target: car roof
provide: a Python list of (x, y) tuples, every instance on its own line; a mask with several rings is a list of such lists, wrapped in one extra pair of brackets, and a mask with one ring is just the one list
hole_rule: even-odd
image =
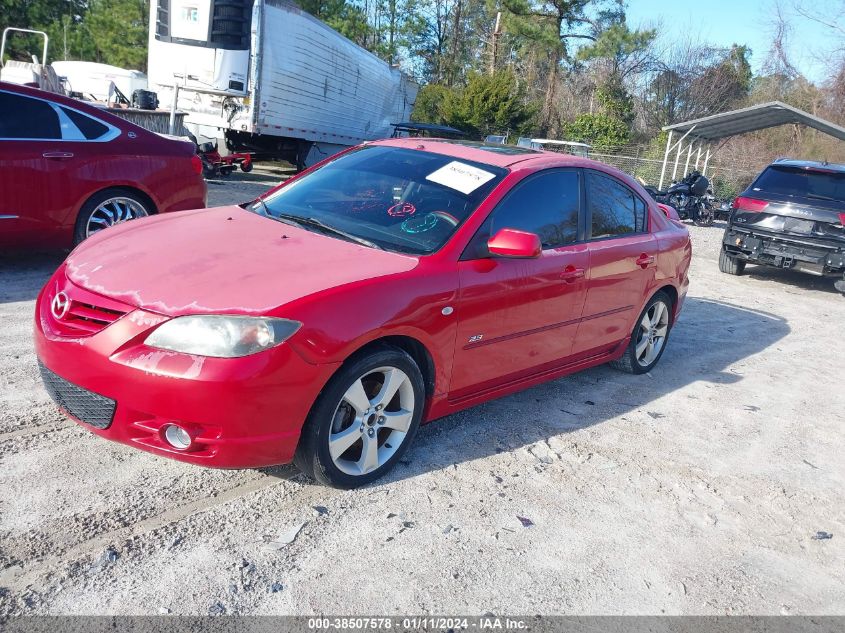
[(599, 164), (605, 172), (608, 166), (588, 159), (572, 155), (509, 145), (502, 145), (460, 140), (421, 138), (405, 138), (375, 141), (367, 144), (425, 150), (430, 152), (465, 160), (482, 163), (497, 167), (509, 168), (518, 164), (520, 168), (565, 166), (572, 167), (595, 167)]
[(816, 169), (841, 173), (845, 173), (845, 165), (820, 161), (816, 161), (795, 159), (776, 159), (770, 166), (782, 166), (806, 169), (811, 170)]
[(582, 147), (590, 149), (593, 147), (587, 143), (579, 142), (562, 140), (539, 138), (532, 138), (531, 141), (535, 143), (555, 145), (559, 145), (577, 147)]

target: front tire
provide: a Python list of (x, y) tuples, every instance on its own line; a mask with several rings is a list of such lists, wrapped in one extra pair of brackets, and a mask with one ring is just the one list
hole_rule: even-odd
[(326, 486), (348, 489), (367, 484), (381, 477), (392, 468), (411, 443), (421, 421), (425, 397), (424, 381), (419, 368), (408, 354), (398, 348), (384, 347), (361, 356), (343, 366), (322, 390), (304, 426), (294, 459), (297, 468)]
[(88, 199), (81, 209), (76, 222), (74, 233), (74, 246), (78, 244), (99, 231), (121, 223), (150, 215), (156, 211), (147, 198), (134, 191), (120, 188), (112, 188), (98, 192)]
[(661, 291), (655, 294), (647, 304), (640, 316), (633, 330), (630, 341), (623, 355), (617, 360), (610, 362), (611, 366), (627, 373), (636, 374), (643, 374), (654, 368), (660, 359), (665, 349), (671, 327), (672, 301), (666, 293)]
[(746, 261), (730, 256), (723, 247), (719, 256), (719, 270), (724, 273), (734, 275), (742, 275), (745, 269)]

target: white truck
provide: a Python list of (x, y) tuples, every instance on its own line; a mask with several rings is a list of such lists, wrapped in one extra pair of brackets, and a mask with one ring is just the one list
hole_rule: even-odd
[(355, 44), (287, 0), (151, 0), (148, 71), (150, 89), (157, 92), (162, 107), (171, 107), (175, 97), (177, 109), (187, 113), (185, 125), (200, 141), (223, 138), (229, 151), (252, 151), (265, 156), (287, 160), (303, 168), (341, 149), (366, 140), (391, 136), (391, 123), (408, 119), (419, 87), (405, 74)]

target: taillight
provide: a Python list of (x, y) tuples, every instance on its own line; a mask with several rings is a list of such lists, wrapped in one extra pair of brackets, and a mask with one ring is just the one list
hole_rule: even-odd
[(839, 223), (845, 227), (845, 213), (839, 213)]
[(735, 199), (733, 207), (734, 206), (735, 209), (754, 212), (759, 212), (765, 209), (769, 204), (768, 202), (748, 197), (740, 196)]
[(191, 163), (193, 170), (197, 175), (202, 174), (203, 168), (202, 161), (198, 155), (194, 154), (191, 158)]

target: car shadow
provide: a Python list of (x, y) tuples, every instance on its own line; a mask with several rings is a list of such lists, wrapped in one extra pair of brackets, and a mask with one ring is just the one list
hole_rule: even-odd
[(835, 278), (818, 276), (789, 269), (784, 269), (767, 266), (761, 266), (749, 264), (745, 267), (744, 276), (756, 281), (771, 281), (789, 285), (799, 289), (832, 294), (842, 294), (834, 286)]
[(49, 278), (67, 256), (67, 251), (52, 251), (50, 252), (18, 252), (0, 253), (0, 304), (34, 300)]
[[(435, 421), (421, 428), (408, 452), (397, 467), (376, 485), (410, 477), (505, 452), (509, 452), (638, 411), (654, 418), (665, 417), (660, 411), (650, 411), (650, 405), (665, 395), (696, 383), (729, 384), (743, 380), (741, 369), (734, 367), (744, 359), (760, 352), (787, 336), (791, 329), (784, 319), (769, 313), (713, 300), (688, 297), (681, 317), (673, 329), (661, 362), (647, 375), (633, 376), (613, 369), (606, 365), (570, 375)], [(690, 407), (696, 407), (695, 389), (689, 392)]]

